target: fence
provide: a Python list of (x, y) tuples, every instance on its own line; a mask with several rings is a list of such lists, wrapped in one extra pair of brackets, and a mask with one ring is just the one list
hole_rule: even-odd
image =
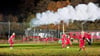
[[(40, 27), (34, 27), (30, 29), (29, 28), (29, 24), (27, 23), (23, 23), (9, 22), (0, 22), (0, 39), (8, 39), (8, 38), (14, 31), (16, 33), (16, 37), (18, 37), (15, 39), (22, 39), (24, 35), (26, 37), (30, 36), (34, 36), (47, 37), (55, 37), (60, 38), (61, 34), (61, 31), (57, 29), (53, 30), (55, 29), (50, 29), (49, 27), (51, 26), (47, 27), (49, 26), (45, 26), (48, 28), (43, 27), (45, 28), (43, 29)], [(95, 34), (100, 35), (98, 33)], [(71, 32), (71, 30), (68, 31)], [(100, 32), (99, 30), (98, 32)], [(60, 26), (60, 28), (61, 28), (61, 27)], [(73, 32), (73, 31), (72, 30), (72, 32)], [(75, 31), (74, 30), (74, 32), (75, 32)], [(77, 32), (77, 31), (76, 30), (76, 32)], [(91, 30), (91, 32), (92, 32), (92, 31)], [(93, 32), (94, 32), (94, 31), (93, 30)]]
[(0, 39), (4, 38), (2, 39), (8, 39), (8, 38), (14, 31), (16, 34), (16, 36), (21, 36), (25, 35), (24, 32), (26, 28), (28, 28), (29, 25), (26, 23), (22, 23), (10, 22), (0, 22)]
[(27, 23), (23, 23), (9, 22), (0, 22), (0, 39), (8, 39), (13, 32), (17, 33), (16, 34), (16, 38), (17, 37), (16, 39), (21, 39), (24, 37), (22, 36), (26, 37), (31, 36), (35, 36), (48, 37), (58, 37), (59, 39), (60, 35), (59, 37), (60, 31), (58, 30), (50, 29), (46, 26), (48, 28), (42, 29), (38, 27), (33, 27), (30, 31), (29, 26), (29, 24)]

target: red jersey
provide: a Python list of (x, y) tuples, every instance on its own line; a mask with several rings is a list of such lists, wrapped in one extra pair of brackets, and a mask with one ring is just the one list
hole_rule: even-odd
[(63, 34), (61, 40), (62, 40), (62, 44), (65, 44), (66, 40), (66, 34)]
[(70, 38), (66, 38), (66, 44), (71, 44)]
[(14, 43), (13, 40), (15, 37), (15, 35), (11, 35), (11, 36), (8, 41), (9, 43), (13, 44)]
[(10, 41), (12, 39), (14, 39), (15, 35), (11, 35), (10, 39), (9, 37)]
[(88, 34), (88, 32), (86, 38), (91, 39), (91, 34)]

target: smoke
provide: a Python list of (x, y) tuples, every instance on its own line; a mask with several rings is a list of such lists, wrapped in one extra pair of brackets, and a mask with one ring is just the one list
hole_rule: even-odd
[(58, 12), (48, 11), (50, 10), (40, 13), (38, 13), (36, 14), (36, 18), (33, 18), (30, 23), (31, 26), (36, 26), (49, 24), (53, 23), (54, 24), (59, 24), (62, 19), (65, 23), (67, 23), (68, 24), (71, 19), (72, 21), (76, 20), (83, 21), (81, 20), (88, 21), (93, 21), (97, 19), (100, 19), (100, 7), (97, 5), (91, 2), (87, 4), (80, 4), (78, 5), (74, 8), (73, 6), (69, 5), (63, 8), (60, 8), (56, 11)]

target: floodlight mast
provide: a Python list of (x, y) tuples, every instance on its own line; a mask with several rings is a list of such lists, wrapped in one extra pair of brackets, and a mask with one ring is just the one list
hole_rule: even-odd
[(65, 33), (64, 24), (63, 22), (63, 35)]
[(81, 23), (82, 31), (84, 31), (84, 24), (87, 22), (85, 21)]

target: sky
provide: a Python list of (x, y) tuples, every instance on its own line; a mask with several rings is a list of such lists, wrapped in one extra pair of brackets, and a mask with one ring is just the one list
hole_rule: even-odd
[(4, 13), (5, 14), (18, 10), (18, 5), (20, 2), (20, 0), (0, 0), (0, 13)]

